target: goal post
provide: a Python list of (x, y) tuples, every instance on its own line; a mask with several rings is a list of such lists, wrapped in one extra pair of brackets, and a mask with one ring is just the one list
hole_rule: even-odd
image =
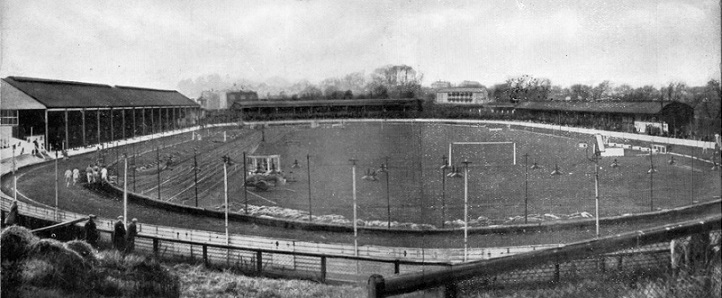
[(512, 161), (513, 165), (517, 165), (517, 161), (516, 142), (453, 142), (449, 143), (448, 156), (449, 156), (448, 161), (448, 166), (453, 166), (454, 149), (455, 147), (466, 146), (481, 146), (479, 147), (494, 145), (506, 145), (510, 147), (512, 155)]

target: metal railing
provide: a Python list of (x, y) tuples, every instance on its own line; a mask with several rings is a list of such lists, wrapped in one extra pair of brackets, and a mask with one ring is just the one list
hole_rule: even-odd
[(702, 219), (689, 221), (611, 236), (568, 244), (562, 247), (492, 259), (459, 264), (435, 272), (409, 273), (385, 279), (382, 275), (372, 275), (368, 282), (368, 297), (383, 297), (443, 287), (446, 297), (454, 297), (461, 288), (477, 288), (484, 287), (524, 283), (559, 283), (562, 278), (592, 278), (609, 270), (615, 270), (660, 267), (666, 268), (670, 262), (669, 241), (691, 235), (715, 231), (717, 241), (722, 223), (722, 215), (714, 215)]

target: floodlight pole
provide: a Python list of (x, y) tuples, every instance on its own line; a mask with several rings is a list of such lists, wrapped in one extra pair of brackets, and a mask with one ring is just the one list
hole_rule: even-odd
[(224, 184), (224, 188), (225, 216), (225, 228), (226, 240), (226, 244), (230, 244), (229, 232), (228, 227), (228, 216), (229, 212), (228, 199), (228, 192), (227, 171), (227, 166), (228, 160), (227, 156), (224, 156), (223, 159)]
[(446, 209), (445, 202), (445, 180), (446, 174), (445, 172), (448, 167), (447, 162), (447, 158), (446, 156), (442, 156), (442, 168), (441, 166), (442, 172), (442, 204), (441, 208), (442, 216), (442, 228), (445, 228), (445, 207)]
[(55, 152), (55, 196), (55, 204), (56, 214), (57, 216), (58, 200), (58, 154), (56, 150)]
[(525, 210), (524, 223), (527, 224), (528, 222), (528, 157), (528, 153), (524, 153), (525, 165)]
[(123, 199), (124, 219), (124, 225), (126, 225), (126, 227), (128, 217), (127, 214), (128, 191), (127, 186), (127, 176), (128, 168), (127, 155), (124, 155), (124, 184)]
[(17, 201), (17, 184), (16, 165), (15, 152), (16, 146), (14, 143), (12, 146), (12, 162), (13, 182), (13, 195), (14, 201)]
[(357, 217), (357, 209), (356, 186), (356, 165), (357, 159), (354, 158), (350, 159), (352, 165), (352, 182), (353, 204), (353, 219), (354, 241), (354, 255), (358, 257), (358, 248)]
[(595, 217), (596, 233), (596, 237), (600, 237), (599, 207), (599, 166), (600, 152), (597, 151), (596, 144), (593, 145), (593, 153), (592, 157), (589, 157), (588, 152), (588, 143), (585, 149), (585, 155), (588, 160), (594, 163), (595, 171)]
[(465, 169), (464, 182), (464, 262), (468, 261), (468, 176), (469, 172), (468, 171), (468, 167), (469, 161), (466, 160), (462, 162)]
[(197, 149), (194, 149), (194, 181), (195, 201), (195, 207), (198, 207), (198, 183), (197, 170), (198, 166), (197, 159)]
[(161, 177), (160, 170), (161, 172), (160, 165), (160, 158), (159, 147), (156, 147), (157, 167), (157, 188), (158, 198), (159, 202), (161, 199)]
[(390, 200), (389, 179), (389, 171), (388, 169), (389, 165), (388, 160), (388, 156), (386, 156), (385, 159), (385, 163), (383, 168), (385, 173), (386, 179), (386, 185), (387, 205), (387, 226), (390, 230), (391, 217), (390, 216)]
[(654, 171), (653, 157), (653, 153), (651, 145), (650, 148), (650, 172), (649, 170), (650, 178), (650, 211), (654, 211), (653, 198), (653, 177), (655, 170)]
[(137, 144), (133, 143), (133, 191), (136, 192), (136, 178), (137, 164), (136, 160), (137, 154), (137, 150), (136, 145)]
[(245, 214), (248, 214), (248, 207), (247, 186), (247, 162), (246, 151), (244, 151), (243, 154), (243, 177), (244, 197), (244, 210)]
[(307, 154), (307, 180), (308, 185), (307, 189), (308, 189), (309, 209), (309, 222), (312, 222), (312, 205), (311, 186), (310, 166), (310, 156), (311, 155)]

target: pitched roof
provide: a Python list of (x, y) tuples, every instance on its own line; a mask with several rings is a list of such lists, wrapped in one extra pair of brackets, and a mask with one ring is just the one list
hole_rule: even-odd
[(537, 102), (532, 101), (521, 103), (515, 108), (525, 110), (567, 111), (574, 112), (585, 112), (608, 113), (637, 114), (658, 114), (666, 107), (672, 104), (680, 104), (684, 105), (683, 103), (667, 101), (666, 102), (654, 101), (626, 102), (595, 102), (573, 101), (557, 101)]
[(111, 107), (158, 106), (198, 106), (196, 103), (174, 90), (164, 90), (117, 86), (79, 82), (10, 76), (2, 80), (41, 103), (47, 108), (88, 108)]
[(452, 87), (450, 88), (442, 88), (438, 90), (437, 89), (437, 93), (458, 92), (486, 92), (486, 88), (480, 87)]

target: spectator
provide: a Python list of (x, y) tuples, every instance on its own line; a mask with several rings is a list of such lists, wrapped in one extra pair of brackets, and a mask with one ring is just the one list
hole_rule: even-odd
[(97, 216), (96, 215), (90, 214), (88, 220), (84, 226), (85, 235), (85, 239), (87, 243), (88, 243), (95, 248), (99, 247), (98, 246), (98, 242), (99, 236), (97, 229), (97, 227), (93, 219)]
[(19, 214), (17, 200), (14, 200), (11, 206), (8, 214), (4, 221), (5, 226), (19, 225)]
[(99, 182), (100, 174), (99, 172), (100, 170), (98, 166), (99, 165), (94, 165), (92, 169), (92, 173), (93, 179), (91, 180), (95, 183), (97, 183)]
[(123, 216), (118, 216), (118, 219), (114, 225), (113, 242), (115, 248), (120, 252), (124, 252), (125, 248), (125, 244), (126, 230), (123, 221)]
[(87, 183), (91, 183), (92, 182), (93, 174), (93, 169), (90, 163), (86, 169)]
[(72, 178), (73, 175), (72, 170), (68, 169), (65, 172), (65, 177), (66, 187), (69, 187), (71, 182)]
[(75, 168), (74, 170), (73, 168), (73, 185), (74, 185), (78, 182), (80, 173), (79, 174), (79, 169)]
[(134, 249), (134, 244), (135, 238), (137, 234), (137, 218), (133, 218), (131, 223), (129, 224), (127, 233), (126, 246), (126, 253), (132, 253)]
[(101, 176), (101, 182), (108, 182), (108, 171), (106, 167), (102, 167), (101, 172), (100, 170)]

